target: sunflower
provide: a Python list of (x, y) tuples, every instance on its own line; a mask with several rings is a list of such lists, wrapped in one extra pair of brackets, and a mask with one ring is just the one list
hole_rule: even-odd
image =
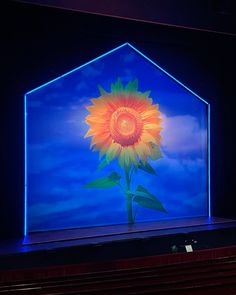
[(144, 164), (148, 161), (148, 157), (154, 160), (160, 156), (159, 146), (161, 139), (160, 133), (162, 128), (161, 125), (160, 111), (158, 109), (158, 104), (153, 104), (151, 98), (149, 98), (149, 91), (143, 93), (138, 91), (138, 80), (131, 81), (124, 88), (119, 78), (116, 83), (111, 84), (111, 93), (104, 91), (99, 85), (100, 97), (91, 99), (92, 104), (86, 108), (91, 113), (85, 118), (86, 122), (90, 127), (84, 138), (92, 137), (90, 148), (94, 151), (100, 151), (100, 157), (106, 155), (106, 161), (109, 162), (118, 157), (119, 165), (128, 170), (133, 165), (137, 168), (140, 162)]

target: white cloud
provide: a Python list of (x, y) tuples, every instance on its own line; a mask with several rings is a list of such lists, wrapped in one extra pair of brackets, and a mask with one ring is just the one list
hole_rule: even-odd
[(169, 117), (162, 115), (163, 121), (162, 123), (163, 129), (161, 133), (162, 135), (162, 147), (164, 151), (172, 153), (179, 153), (194, 152), (199, 151), (206, 148), (207, 138), (207, 130), (201, 127), (197, 118), (189, 115), (177, 116)]
[(204, 159), (200, 158), (191, 159), (189, 158), (181, 158), (169, 157), (165, 154), (163, 154), (163, 158), (157, 161), (152, 161), (152, 166), (156, 168), (161, 170), (163, 175), (164, 174), (177, 175), (183, 177), (189, 176), (189, 174), (195, 173), (197, 172), (204, 167), (205, 164)]

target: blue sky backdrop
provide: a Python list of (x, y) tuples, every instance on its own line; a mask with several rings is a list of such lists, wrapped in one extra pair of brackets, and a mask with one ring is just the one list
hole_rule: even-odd
[(158, 103), (162, 113), (163, 123), (161, 150), (164, 158), (151, 162), (158, 175), (151, 175), (139, 170), (133, 177), (133, 189), (140, 184), (147, 188), (162, 202), (168, 213), (164, 213), (139, 207), (137, 211), (136, 222), (207, 215), (207, 105), (152, 64), (126, 44), (119, 49), (27, 95), (27, 174), (28, 189), (27, 193), (28, 221), (28, 231), (35, 231), (127, 223), (127, 217), (124, 193), (117, 187), (106, 189), (83, 188), (89, 181), (106, 176), (114, 170), (124, 175), (116, 160), (101, 170), (97, 170), (99, 163), (98, 152), (92, 152), (89, 147), (91, 138), (83, 138), (89, 127), (85, 122), (85, 118), (88, 114), (86, 106), (91, 105), (90, 99), (100, 96), (97, 85), (101, 85), (106, 91), (110, 92), (110, 84), (116, 82), (119, 77), (124, 85), (138, 78), (139, 91), (144, 92), (151, 89), (150, 96), (154, 103)]

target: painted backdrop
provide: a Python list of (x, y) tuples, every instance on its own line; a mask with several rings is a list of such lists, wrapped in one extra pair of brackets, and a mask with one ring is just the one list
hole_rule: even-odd
[(28, 231), (46, 230), (140, 222), (207, 215), (207, 104), (177, 82), (128, 44), (124, 45), (86, 64), (59, 78), (31, 91), (26, 94), (27, 126), (26, 166), (27, 172), (27, 217)]

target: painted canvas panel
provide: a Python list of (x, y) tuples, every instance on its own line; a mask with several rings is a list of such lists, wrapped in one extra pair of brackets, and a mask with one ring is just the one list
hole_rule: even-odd
[(131, 45), (127, 43), (62, 76), (27, 93), (25, 97), (26, 123), (26, 220), (28, 232), (37, 231), (153, 221), (158, 220), (208, 215), (208, 104), (164, 71)]

